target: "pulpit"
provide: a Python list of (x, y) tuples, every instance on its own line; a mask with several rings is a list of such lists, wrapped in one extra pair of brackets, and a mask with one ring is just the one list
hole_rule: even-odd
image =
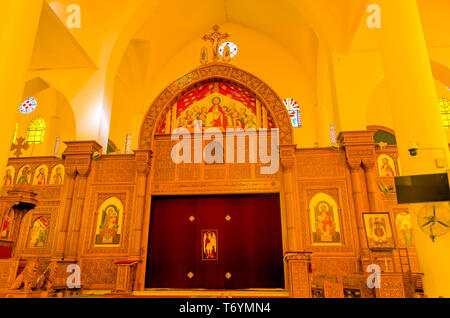
[(135, 260), (129, 260), (125, 261), (121, 261), (115, 262), (115, 287), (112, 293), (116, 295), (119, 294), (124, 295), (131, 294), (134, 281), (135, 277), (136, 268), (139, 261)]
[(332, 282), (324, 281), (324, 297), (327, 298), (344, 298), (344, 289), (342, 283), (338, 282), (336, 283)]
[(293, 298), (311, 298), (312, 295), (311, 290), (310, 278), (311, 266), (311, 252), (286, 252), (284, 259), (287, 266), (288, 274), (290, 278), (289, 286), (290, 296)]
[(7, 192), (7, 194), (0, 197), (0, 219), (1, 223), (0, 242), (0, 246), (5, 247), (10, 249), (9, 253), (17, 257), (14, 253), (14, 248), (16, 244), (22, 221), (25, 215), (37, 205), (36, 193), (35, 193), (30, 185), (26, 184), (19, 184)]
[(382, 273), (380, 280), (380, 288), (375, 289), (377, 299), (378, 298), (406, 298), (403, 277), (403, 273)]

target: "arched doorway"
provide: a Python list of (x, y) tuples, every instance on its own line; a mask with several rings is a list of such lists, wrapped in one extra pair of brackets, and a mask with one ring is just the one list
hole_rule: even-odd
[[(188, 288), (192, 287), (215, 288), (286, 288), (289, 279), (284, 272), (283, 253), (297, 249), (293, 214), (296, 204), (293, 168), (295, 145), (292, 145), (292, 128), (288, 114), (279, 97), (263, 82), (250, 74), (227, 64), (212, 64), (201, 67), (182, 77), (167, 87), (151, 105), (142, 124), (139, 144), (140, 152), (152, 152), (153, 156), (148, 176), (144, 172), (140, 178), (147, 199), (140, 201), (145, 210), (141, 238), (143, 264), (138, 267), (136, 288), (151, 287), (173, 287)], [(200, 131), (204, 132), (199, 143), (204, 149), (213, 139), (205, 140), (206, 128), (216, 128), (222, 133), (228, 128), (254, 128), (258, 139), (261, 132), (273, 128), (278, 130), (277, 149), (268, 151), (276, 155), (278, 168), (271, 174), (260, 173), (264, 163), (258, 157), (255, 163), (249, 159), (250, 136), (244, 131), (242, 136), (237, 135), (233, 147), (236, 152), (239, 138), (243, 139), (245, 161), (208, 164), (204, 162), (175, 164), (170, 158), (175, 143), (170, 134), (175, 128), (185, 128), (190, 134), (195, 130), (193, 119), (206, 119)], [(271, 225), (275, 226), (272, 241), (278, 241), (263, 262), (253, 259), (248, 261), (256, 272), (257, 267), (266, 268), (256, 279), (246, 285), (226, 284), (234, 277), (240, 277), (240, 273), (233, 274), (221, 265), (207, 267), (223, 280), (215, 285), (188, 284), (198, 276), (204, 282), (205, 265), (217, 261), (217, 255), (232, 254), (233, 246), (220, 250), (231, 241), (223, 242), (223, 232), (228, 237), (234, 236), (239, 237), (238, 233), (229, 229), (230, 219), (237, 221), (244, 213), (248, 214), (241, 222), (242, 241), (246, 233), (255, 232), (252, 237), (253, 243), (244, 247), (251, 252), (270, 248), (257, 235), (269, 231)], [(175, 261), (162, 252), (159, 256), (151, 254), (160, 246), (171, 239), (182, 243), (187, 234), (190, 238), (192, 251), (186, 254), (198, 257), (196, 270), (204, 268), (203, 273), (196, 273), (187, 266), (175, 265)], [(185, 284), (165, 284), (164, 280), (152, 280), (148, 275), (156, 275), (147, 265), (168, 269), (168, 264), (181, 272), (177, 275), (185, 280)], [(280, 279), (269, 278), (270, 283), (261, 282), (261, 277), (267, 276), (275, 268), (281, 271)], [(178, 221), (176, 228), (170, 228), (171, 219), (164, 219), (164, 214), (178, 209), (184, 211), (170, 215)], [(215, 198), (221, 211), (209, 213), (200, 207), (207, 205), (213, 211)], [(212, 214), (224, 220), (215, 226), (211, 225)], [(183, 235), (178, 239), (175, 234), (180, 224), (184, 224)], [(164, 213), (159, 211), (164, 200), (170, 202)], [(251, 207), (236, 214), (236, 210), (247, 204)], [(265, 221), (257, 223), (258, 210)], [(206, 244), (208, 246), (206, 260), (202, 252)], [(195, 148), (196, 137), (193, 133), (192, 144)], [(275, 207), (263, 213), (264, 207)], [(199, 225), (202, 219), (210, 220)], [(227, 143), (222, 153), (227, 153)], [(156, 232), (160, 233), (158, 238), (153, 237)], [(211, 250), (211, 240), (216, 243)], [(186, 200), (180, 205), (174, 202)], [(195, 224), (195, 230), (187, 230)], [(183, 253), (174, 249), (173, 253)], [(233, 199), (240, 203), (232, 204)], [(192, 205), (198, 207), (192, 211)], [(158, 258), (158, 262), (154, 262), (154, 257)], [(271, 136), (268, 143), (272, 145)]]

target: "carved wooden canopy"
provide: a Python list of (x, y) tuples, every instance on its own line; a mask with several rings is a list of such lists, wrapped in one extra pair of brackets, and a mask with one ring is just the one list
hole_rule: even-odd
[(274, 121), (274, 125), (279, 129), (280, 145), (293, 145), (293, 131), (289, 115), (280, 97), (265, 83), (257, 77), (234, 66), (227, 64), (215, 63), (202, 66), (183, 76), (168, 86), (156, 99), (148, 109), (141, 127), (139, 143), (139, 150), (151, 149), (153, 139), (166, 114), (181, 95), (186, 90), (200, 82), (214, 78), (219, 79), (226, 80), (245, 88), (256, 96), (267, 109)]

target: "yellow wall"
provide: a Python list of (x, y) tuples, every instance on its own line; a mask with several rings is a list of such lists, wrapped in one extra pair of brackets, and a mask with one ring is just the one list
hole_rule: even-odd
[[(298, 63), (293, 56), (278, 43), (262, 34), (241, 26), (229, 23), (221, 26), (222, 30), (231, 34), (230, 40), (238, 45), (238, 54), (230, 63), (255, 75), (264, 81), (283, 99), (289, 97), (298, 101), (300, 105), (303, 127), (295, 130), (295, 141), (299, 147), (313, 147), (316, 140), (314, 105), (316, 96), (312, 88), (315, 84), (314, 80), (305, 75), (302, 64)], [(204, 46), (210, 47), (209, 43), (204, 42), (200, 36), (211, 31), (206, 29), (179, 51), (176, 55), (164, 64), (159, 65), (154, 75), (147, 77), (139, 70), (139, 66), (145, 64), (136, 53), (136, 42), (129, 47), (119, 70), (119, 75), (116, 81), (116, 89), (113, 104), (111, 131), (110, 139), (119, 144), (124, 143), (126, 134), (130, 132), (133, 134), (133, 147), (135, 148), (138, 139), (140, 124), (144, 114), (150, 105), (163, 89), (177, 79), (200, 65), (200, 49)], [(155, 46), (150, 44), (150, 51), (159, 49), (159, 45), (155, 49)]]

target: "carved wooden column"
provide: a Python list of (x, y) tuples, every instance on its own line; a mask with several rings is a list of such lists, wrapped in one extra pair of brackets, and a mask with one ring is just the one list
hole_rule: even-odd
[[(339, 136), (339, 144), (344, 147), (346, 151), (347, 162), (350, 168), (353, 198), (355, 209), (355, 215), (357, 224), (358, 234), (361, 249), (367, 249), (367, 245), (363, 222), (362, 213), (371, 211), (371, 206), (369, 203), (368, 187), (366, 183), (366, 179), (373, 181), (369, 171), (369, 177), (366, 177), (365, 171), (363, 169), (364, 162), (366, 162), (366, 169), (368, 169), (368, 163), (375, 158), (375, 145), (373, 139), (374, 132), (370, 131), (352, 131), (348, 132), (342, 132)], [(374, 187), (370, 186), (372, 192)]]
[(144, 221), (150, 218), (149, 211), (150, 207), (146, 208), (147, 196), (147, 183), (149, 174), (151, 167), (152, 152), (149, 150), (135, 150), (136, 158), (137, 177), (136, 186), (136, 201), (133, 220), (132, 245), (130, 256), (130, 258), (139, 260), (136, 270), (136, 277), (134, 287), (135, 290), (143, 290), (145, 287), (145, 276), (146, 264), (142, 261), (146, 259), (146, 249), (145, 247), (148, 243), (148, 238), (143, 235), (144, 232), (149, 233), (144, 230), (144, 225), (149, 223)]
[(285, 257), (285, 261), (287, 265), (287, 268), (290, 279), (289, 280), (289, 290), (291, 298), (311, 298), (311, 290), (310, 271), (311, 253), (305, 252), (293, 252), (291, 253), (286, 253)]
[(380, 201), (379, 192), (376, 179), (376, 158), (366, 158), (362, 160), (362, 164), (365, 172), (366, 180), (368, 195), (370, 211), (373, 212), (381, 212), (381, 205)]
[(367, 249), (367, 245), (364, 227), (362, 213), (368, 211), (367, 197), (364, 192), (365, 190), (364, 186), (362, 182), (363, 178), (363, 171), (361, 165), (361, 161), (357, 160), (352, 160), (347, 162), (350, 168), (352, 184), (352, 191), (353, 199), (355, 210), (355, 215), (360, 246), (363, 249)]
[[(101, 147), (96, 141), (75, 141), (73, 142), (65, 142), (67, 147), (63, 155), (65, 161), (65, 165), (71, 172), (76, 171), (76, 175), (71, 186), (69, 183), (68, 190), (73, 192), (73, 194), (68, 193), (66, 199), (68, 199), (64, 210), (65, 214), (63, 219), (69, 217), (64, 220), (68, 223), (62, 225), (67, 227), (66, 237), (64, 240), (64, 250), (63, 254), (65, 258), (76, 261), (79, 251), (78, 245), (85, 200), (87, 189), (87, 180), (91, 167), (93, 153), (101, 153)], [(72, 181), (68, 180), (71, 184)]]
[(295, 145), (280, 145), (280, 154), (282, 173), (282, 193), (284, 201), (284, 205), (286, 225), (286, 234), (287, 238), (285, 246), (287, 252), (293, 252), (300, 250), (299, 241), (300, 243), (299, 225), (299, 214), (297, 210), (297, 204), (296, 200), (297, 196), (296, 190), (295, 165)]
[(83, 217), (84, 211), (84, 206), (87, 190), (87, 181), (90, 171), (90, 166), (88, 167), (78, 167), (77, 170), (78, 173), (76, 179), (76, 190), (73, 203), (73, 207), (71, 217), (74, 223), (72, 229), (72, 241), (67, 245), (66, 246), (67, 257), (70, 258), (74, 257), (76, 258), (79, 254), (79, 239)]
[(64, 257), (65, 247), (66, 242), (68, 234), (69, 223), (70, 217), (70, 213), (72, 208), (72, 204), (74, 192), (75, 178), (77, 173), (75, 165), (71, 166), (66, 164), (65, 168), (64, 189), (63, 191), (64, 195), (64, 199), (62, 203), (62, 209), (61, 207), (62, 214), (62, 218), (60, 230), (58, 233), (57, 245), (55, 254), (55, 258), (59, 259)]

